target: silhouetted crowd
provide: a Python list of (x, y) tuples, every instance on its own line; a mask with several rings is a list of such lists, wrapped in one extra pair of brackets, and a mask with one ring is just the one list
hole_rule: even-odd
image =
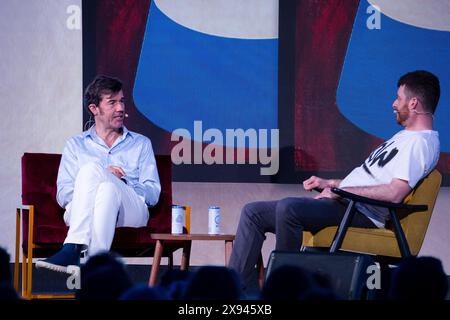
[[(81, 267), (80, 289), (76, 291), (76, 299), (81, 300), (245, 300), (249, 299), (262, 300), (303, 300), (307, 301), (336, 300), (345, 299), (336, 294), (333, 288), (332, 281), (322, 274), (311, 272), (300, 267), (288, 265), (281, 266), (273, 270), (267, 278), (262, 289), (254, 295), (248, 295), (242, 288), (239, 276), (235, 271), (229, 268), (217, 266), (207, 266), (201, 267), (195, 272), (181, 271), (177, 269), (169, 270), (162, 275), (157, 286), (150, 287), (145, 284), (134, 284), (127, 271), (126, 265), (119, 256), (111, 252), (104, 252), (90, 258)], [(372, 295), (372, 299), (407, 300), (443, 300), (447, 297), (448, 281), (440, 260), (432, 257), (412, 257), (406, 259), (391, 271), (389, 286), (384, 295)], [(10, 257), (6, 250), (0, 247), (0, 300), (16, 300), (21, 299), (13, 287), (10, 266)]]

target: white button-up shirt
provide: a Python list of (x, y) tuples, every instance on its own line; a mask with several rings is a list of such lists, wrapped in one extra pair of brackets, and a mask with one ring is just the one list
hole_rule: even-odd
[(129, 131), (123, 126), (123, 135), (119, 137), (110, 148), (105, 143), (96, 133), (94, 125), (88, 130), (69, 139), (66, 144), (63, 152), (58, 174), (57, 183), (57, 201), (61, 207), (65, 208), (68, 203), (72, 201), (75, 179), (79, 170), (83, 165), (93, 162), (98, 163), (105, 168), (110, 165), (122, 167), (126, 174), (123, 178), (134, 189), (136, 193), (144, 198), (147, 206), (153, 206), (157, 203), (160, 194), (161, 188), (151, 141), (146, 137), (140, 134)]

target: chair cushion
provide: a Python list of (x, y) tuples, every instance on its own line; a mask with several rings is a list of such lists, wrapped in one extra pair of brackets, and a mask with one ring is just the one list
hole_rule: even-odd
[[(394, 232), (388, 229), (360, 228), (350, 227), (347, 232), (341, 247), (341, 250), (357, 252), (370, 253), (387, 256), (400, 257), (400, 252), (396, 240)], [(303, 242), (305, 246), (318, 247), (330, 247), (337, 229), (337, 227), (328, 227), (321, 230), (317, 233), (307, 238), (307, 242)], [(369, 235), (371, 241), (366, 241)]]

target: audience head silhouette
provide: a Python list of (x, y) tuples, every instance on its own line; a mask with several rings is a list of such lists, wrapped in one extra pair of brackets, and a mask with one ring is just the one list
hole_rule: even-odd
[(285, 265), (277, 268), (271, 273), (265, 283), (261, 293), (262, 300), (334, 300), (335, 296), (327, 279), (320, 275), (312, 273), (300, 267), (291, 265)]
[(150, 287), (141, 284), (133, 287), (126, 291), (121, 295), (120, 300), (168, 300), (169, 298), (165, 292), (162, 288)]
[(8, 252), (2, 247), (0, 247), (0, 283), (10, 283), (11, 281), (10, 260), (10, 256)]
[(241, 285), (239, 275), (233, 270), (225, 267), (215, 266), (206, 266), (201, 268), (188, 280), (185, 292), (184, 299), (189, 300), (237, 300), (241, 298)]
[(10, 267), (10, 256), (8, 252), (4, 248), (0, 247), (0, 300), (16, 300), (19, 298), (15, 290), (12, 285), (12, 281)]
[(444, 300), (446, 296), (448, 288), (448, 281), (440, 260), (432, 257), (413, 257), (405, 259), (393, 272), (391, 287), (389, 295), (391, 299), (400, 300)]
[(120, 261), (118, 256), (110, 252), (104, 252), (90, 257), (86, 264), (81, 267), (81, 288), (77, 293), (77, 298), (81, 300), (117, 300), (124, 292), (132, 287), (132, 282), (125, 269), (124, 264)]
[(161, 278), (159, 285), (160, 288), (166, 291), (170, 298), (176, 300), (183, 299), (185, 290), (186, 290), (187, 283), (190, 278), (190, 272), (177, 269), (170, 269), (165, 272)]

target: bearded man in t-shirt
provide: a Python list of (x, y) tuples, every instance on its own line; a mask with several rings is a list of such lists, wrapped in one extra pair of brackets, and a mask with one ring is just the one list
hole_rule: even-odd
[[(356, 168), (342, 180), (334, 179), (325, 179), (313, 176), (303, 182), (304, 190), (323, 189), (321, 193), (312, 198), (287, 198), (276, 201), (262, 201), (247, 204), (243, 207), (229, 266), (240, 273), (244, 287), (249, 285), (267, 231), (276, 234), (276, 250), (291, 251), (300, 251), (303, 231), (310, 231), (314, 233), (326, 227), (339, 225), (345, 212), (346, 207), (335, 193), (331, 192), (331, 188), (338, 187), (348, 192), (378, 200), (399, 203), (405, 198), (420, 180), (433, 170), (439, 158), (440, 146), (438, 132), (433, 130), (433, 116), (440, 97), (440, 88), (439, 79), (433, 74), (427, 71), (415, 71), (403, 75), (397, 82), (397, 96), (393, 104), (396, 121), (404, 128), (372, 152), (362, 165)], [(366, 228), (384, 228), (389, 216), (387, 209), (361, 204), (357, 204), (358, 213), (354, 216), (351, 226)]]

